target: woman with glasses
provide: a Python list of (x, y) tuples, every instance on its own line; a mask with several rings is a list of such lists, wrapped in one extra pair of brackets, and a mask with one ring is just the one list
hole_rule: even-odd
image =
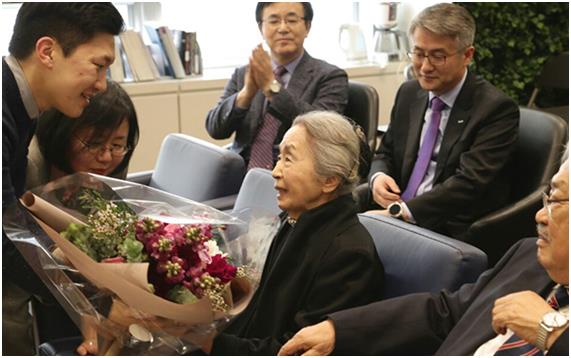
[(44, 113), (39, 121), (35, 137), (30, 145), (28, 157), (27, 181), (26, 186), (32, 188), (46, 183), (59, 177), (78, 172), (87, 172), (119, 178), (125, 178), (128, 170), (128, 165), (139, 136), (139, 130), (137, 116), (132, 102), (127, 93), (116, 82), (108, 81), (108, 87), (106, 91), (93, 97), (80, 118), (74, 119), (69, 118), (57, 110), (52, 110)]

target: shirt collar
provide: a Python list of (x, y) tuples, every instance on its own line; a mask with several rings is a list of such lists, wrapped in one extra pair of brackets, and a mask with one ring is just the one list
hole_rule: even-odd
[[(290, 75), (293, 74), (294, 71), (297, 66), (301, 60), (305, 52), (304, 49), (301, 54), (295, 59), (289, 63), (285, 65), (284, 66), (287, 71)], [(279, 65), (280, 64), (276, 63), (272, 58), (272, 69), (275, 70)]]
[[(466, 80), (468, 71), (465, 68), (465, 72), (462, 79), (454, 88), (438, 97), (446, 104), (448, 109), (452, 108), (458, 96), (460, 91)], [(431, 91), (429, 93), (429, 103), (436, 95)]]
[(16, 58), (11, 55), (9, 55), (4, 58), (6, 62), (13, 74), (20, 92), (21, 97), (28, 116), (33, 119), (38, 118), (40, 114), (39, 108), (35, 99), (32, 92), (23, 70)]

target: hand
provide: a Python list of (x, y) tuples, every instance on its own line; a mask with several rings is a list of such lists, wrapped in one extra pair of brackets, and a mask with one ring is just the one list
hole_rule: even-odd
[(537, 337), (537, 332), (542, 316), (553, 308), (540, 296), (534, 292), (530, 291), (523, 291), (507, 295), (496, 300), (492, 313), (492, 325), (495, 332), (499, 334), (505, 334), (508, 328), (515, 333), (514, 334), (532, 344), (535, 344)]
[(258, 88), (252, 75), (252, 70), (248, 67), (245, 74), (245, 82), (244, 86), (238, 93), (236, 100), (236, 104), (239, 108), (248, 109), (255, 95), (258, 90)]
[(392, 177), (383, 173), (382, 173), (374, 179), (372, 185), (373, 200), (384, 208), (386, 208), (393, 202), (400, 200), (400, 189)]
[(294, 337), (284, 344), (278, 353), (278, 355), (290, 355), (319, 356), (328, 355), (333, 351), (335, 344), (335, 330), (331, 320), (327, 320), (315, 325), (306, 327), (299, 331)]
[(259, 44), (252, 52), (250, 59), (250, 68), (257, 87), (263, 91), (265, 96), (269, 98), (270, 94), (269, 89), (270, 85), (275, 78), (272, 67), (270, 55), (263, 49), (262, 44)]
[(390, 216), (388, 210), (370, 210), (364, 213), (369, 214), (373, 214), (386, 216)]

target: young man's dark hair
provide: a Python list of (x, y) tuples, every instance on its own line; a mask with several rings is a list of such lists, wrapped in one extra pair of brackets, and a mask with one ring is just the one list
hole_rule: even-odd
[(50, 36), (58, 41), (66, 57), (78, 46), (89, 41), (96, 33), (106, 33), (117, 35), (123, 30), (124, 22), (118, 10), (110, 3), (85, 3), (73, 2), (67, 3), (45, 2), (35, 2), (31, 3), (23, 3), (18, 13), (8, 51), (17, 59), (23, 59), (29, 56), (34, 49), (37, 40), (44, 36)]
[[(262, 18), (264, 8), (274, 3), (272, 2), (258, 2), (255, 12), (256, 21), (260, 26), (261, 24), (263, 19)], [(312, 5), (308, 2), (301, 2), (302, 5), (304, 10), (304, 20), (308, 25), (312, 22), (313, 18), (313, 12)]]

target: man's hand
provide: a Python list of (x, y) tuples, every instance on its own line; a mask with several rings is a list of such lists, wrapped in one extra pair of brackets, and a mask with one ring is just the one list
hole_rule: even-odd
[(255, 95), (258, 90), (258, 88), (252, 75), (251, 67), (247, 67), (245, 75), (245, 83), (243, 88), (239, 91), (236, 99), (236, 103), (237, 107), (245, 109), (249, 108), (250, 105)]
[(252, 73), (253, 78), (258, 88), (261, 89), (266, 97), (270, 97), (270, 93), (269, 89), (270, 85), (275, 78), (272, 67), (270, 55), (263, 49), (262, 44), (259, 44), (252, 52), (250, 59), (250, 69)]
[(301, 330), (291, 339), (283, 345), (278, 354), (279, 355), (292, 355), (315, 356), (321, 356), (328, 355), (333, 351), (335, 344), (335, 330), (331, 320), (327, 320), (315, 325), (306, 327)]
[(534, 345), (537, 338), (537, 331), (543, 315), (552, 309), (550, 305), (540, 296), (536, 293), (531, 291), (523, 291), (507, 295), (496, 300), (492, 313), (492, 325), (495, 332), (499, 334), (505, 334), (508, 328), (513, 331), (517, 336)]
[(372, 184), (373, 188), (372, 187), (373, 198), (375, 202), (385, 208), (393, 202), (400, 200), (400, 189), (396, 183), (393, 178), (383, 173), (382, 173), (374, 179)]
[(390, 216), (388, 210), (371, 210), (364, 212), (367, 214), (375, 214), (379, 215)]

